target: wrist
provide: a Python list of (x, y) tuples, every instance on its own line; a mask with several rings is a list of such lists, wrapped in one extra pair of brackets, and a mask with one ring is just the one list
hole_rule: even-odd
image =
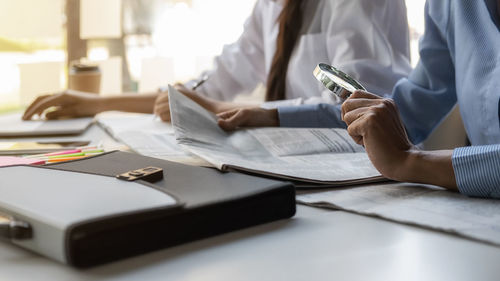
[(94, 110), (94, 114), (100, 113), (101, 112), (113, 110), (114, 109), (110, 106), (114, 103), (110, 100), (112, 98), (108, 97), (97, 97), (90, 100), (91, 106)]
[(400, 173), (402, 177), (401, 181), (429, 184), (441, 186), (450, 189), (457, 190), (454, 172), (451, 160), (452, 150), (430, 151), (423, 151), (415, 149), (410, 149), (408, 153), (407, 159), (404, 164)]
[(425, 153), (413, 147), (406, 152), (406, 158), (404, 162), (399, 171), (400, 177), (399, 181), (414, 182), (418, 182), (422, 168), (425, 166)]
[(275, 127), (279, 127), (280, 125), (278, 109), (268, 109), (269, 114), (271, 122), (270, 126)]

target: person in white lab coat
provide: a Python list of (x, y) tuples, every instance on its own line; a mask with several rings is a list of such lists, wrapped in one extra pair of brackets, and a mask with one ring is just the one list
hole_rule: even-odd
[[(381, 93), (390, 93), (393, 86), (401, 77), (406, 77), (411, 69), (409, 62), (409, 39), (405, 0), (279, 0), (258, 0), (252, 13), (245, 25), (244, 31), (236, 42), (225, 47), (221, 55), (215, 59), (215, 67), (203, 75), (205, 81), (201, 84), (194, 80), (179, 86), (180, 91), (214, 112), (222, 112), (241, 106), (230, 102), (239, 94), (249, 93), (261, 83), (267, 86), (265, 107), (273, 107), (279, 105), (291, 105), (339, 102), (312, 76), (312, 71), (319, 62), (332, 64), (359, 80), (369, 91)], [(28, 108), (22, 118), (29, 119), (36, 114), (42, 114), (49, 106), (58, 108), (46, 114), (47, 118), (87, 116), (108, 110), (116, 110), (151, 113), (156, 113), (164, 120), (170, 120), (168, 97), (167, 93), (153, 93), (142, 95), (124, 95), (104, 97), (69, 90), (59, 94), (39, 97)], [(211, 100), (226, 101), (222, 103), (210, 102)], [(192, 87), (198, 84), (195, 91)]]

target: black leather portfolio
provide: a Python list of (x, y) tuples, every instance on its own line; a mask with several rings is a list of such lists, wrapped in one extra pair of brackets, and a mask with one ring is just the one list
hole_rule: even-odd
[(0, 188), (0, 226), (3, 218), (11, 220), (9, 229), (0, 227), (0, 233), (14, 243), (64, 263), (79, 267), (88, 267), (216, 235), (251, 226), (291, 217), (295, 214), (295, 192), (293, 184), (241, 174), (228, 172), (224, 173), (211, 168), (193, 167), (130, 153), (117, 151), (94, 157), (43, 167), (19, 166), (0, 168), (1, 183)]

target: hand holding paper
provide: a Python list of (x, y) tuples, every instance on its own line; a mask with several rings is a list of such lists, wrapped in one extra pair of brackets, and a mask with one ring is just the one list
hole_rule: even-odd
[(275, 127), (279, 126), (279, 120), (278, 113), (277, 109), (266, 109), (258, 107), (252, 108), (241, 108), (228, 111), (221, 113), (217, 115), (219, 118), (218, 122), (219, 126), (225, 130), (230, 131), (237, 129), (239, 127)]

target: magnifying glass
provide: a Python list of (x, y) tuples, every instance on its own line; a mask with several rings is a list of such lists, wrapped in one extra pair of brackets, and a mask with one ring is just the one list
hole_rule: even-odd
[(359, 90), (367, 90), (357, 81), (351, 77), (347, 74), (336, 68), (327, 64), (321, 63), (314, 69), (313, 73), (316, 79), (319, 81), (328, 89), (343, 100), (347, 99), (354, 91)]

